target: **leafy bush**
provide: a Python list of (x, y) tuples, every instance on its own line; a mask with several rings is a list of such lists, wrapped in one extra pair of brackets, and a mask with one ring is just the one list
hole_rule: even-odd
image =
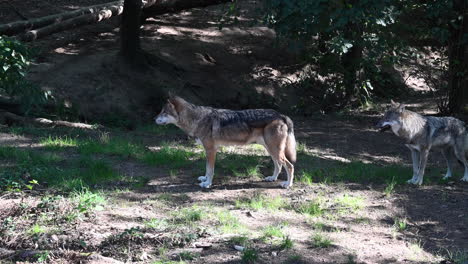
[(29, 67), (33, 54), (31, 50), (20, 42), (11, 38), (0, 36), (0, 95), (12, 97), (20, 101), (24, 111), (27, 112), (33, 107), (45, 102), (46, 96), (39, 88), (28, 81), (25, 77)]

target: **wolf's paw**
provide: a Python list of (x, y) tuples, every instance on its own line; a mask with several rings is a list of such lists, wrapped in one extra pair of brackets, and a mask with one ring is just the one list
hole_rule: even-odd
[(271, 181), (276, 181), (277, 177), (271, 176), (267, 176), (269, 177), (265, 177), (264, 180), (264, 181), (273, 182)]
[(211, 183), (206, 181), (203, 182), (198, 185), (202, 188), (207, 188), (207, 189), (211, 187)]
[(461, 177), (461, 181), (463, 181), (468, 182), (468, 175), (464, 176), (462, 179)]
[(198, 176), (198, 181), (199, 181), (203, 182), (207, 180), (207, 177), (205, 176), (200, 176), (199, 178)]
[(280, 185), (282, 187), (287, 189), (291, 187), (292, 185), (293, 184), (287, 181), (283, 181), (285, 182), (281, 182)]
[(421, 185), (422, 183), (422, 179), (414, 178), (411, 179), (406, 182), (408, 183), (417, 185)]
[(447, 173), (443, 178), (445, 180), (450, 179), (448, 178), (452, 177), (452, 174), (451, 173)]

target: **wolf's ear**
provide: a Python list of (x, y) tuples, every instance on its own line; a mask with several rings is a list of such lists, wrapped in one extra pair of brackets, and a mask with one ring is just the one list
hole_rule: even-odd
[(176, 96), (169, 98), (168, 101), (171, 105), (173, 105), (177, 113), (180, 113), (182, 111), (184, 102), (182, 99)]
[(403, 104), (399, 104), (398, 109), (397, 107), (398, 112), (403, 112), (405, 109), (405, 105)]
[(396, 108), (397, 107), (400, 105), (401, 104), (399, 104), (392, 100), (394, 99), (391, 99), (391, 100), (391, 106)]

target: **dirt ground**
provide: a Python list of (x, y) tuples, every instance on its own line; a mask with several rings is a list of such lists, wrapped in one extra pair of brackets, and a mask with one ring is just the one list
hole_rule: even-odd
[[(234, 249), (229, 235), (214, 231), (212, 218), (201, 220), (187, 234), (196, 232), (197, 238), (179, 246), (169, 246), (164, 253), (158, 252), (165, 238), (165, 232), (146, 232), (144, 222), (153, 219), (164, 219), (183, 208), (197, 206), (211, 214), (226, 209), (246, 227), (258, 254), (259, 263), (467, 263), (468, 247), (468, 185), (455, 179), (441, 184), (433, 183), (417, 187), (399, 184), (391, 195), (384, 195), (385, 184), (368, 182), (315, 183), (311, 185), (297, 182), (293, 189), (286, 190), (257, 179), (243, 179), (222, 173), (210, 190), (201, 190), (195, 182), (204, 161), (197, 161), (193, 169), (181, 169), (175, 173), (163, 167), (145, 165), (131, 159), (115, 160), (110, 156), (114, 169), (125, 175), (150, 179), (147, 183), (139, 188), (122, 187), (121, 191), (108, 192), (109, 200), (104, 208), (74, 225), (64, 224), (60, 235), (46, 236), (39, 246), (31, 241), (12, 238), (0, 245), (0, 261), (12, 261), (8, 258), (12, 253), (28, 254), (44, 245), (51, 253), (50, 263), (154, 263), (163, 256), (178, 262), (180, 252), (192, 252), (196, 257), (188, 263), (241, 263), (242, 253)], [(137, 117), (148, 121), (159, 110), (154, 103), (160, 94), (154, 86), (174, 88), (198, 102), (218, 106), (240, 108), (260, 100), (262, 104), (289, 110), (287, 102), (270, 102), (270, 98), (282, 93), (279, 87), (287, 79), (295, 80), (300, 67), (291, 65), (295, 58), (274, 44), (274, 31), (255, 23), (252, 17), (258, 5), (257, 1), (244, 1), (238, 24), (228, 24), (220, 31), (216, 26), (224, 7), (214, 7), (151, 19), (143, 26), (142, 41), (144, 49), (165, 59), (174, 68), (133, 76), (109, 67), (110, 59), (118, 50), (118, 19), (50, 36), (33, 44), (39, 51), (39, 57), (31, 72), (31, 79), (76, 108), (84, 120), (115, 111), (112, 121)], [(352, 116), (318, 115), (308, 118), (294, 116), (297, 140), (306, 145), (306, 155), (313, 156), (322, 170), (357, 161), (382, 167), (398, 165), (406, 168), (405, 173), (410, 179), (409, 152), (391, 133), (377, 133), (373, 128), (378, 112), (364, 112)], [(334, 213), (333, 208), (323, 217), (309, 217), (289, 208), (276, 210), (241, 208), (235, 205), (237, 200), (261, 195), (270, 199), (280, 197), (292, 205), (322, 197), (329, 202), (346, 194), (363, 199), (363, 206), (357, 210)], [(104, 2), (85, 0), (64, 1), (2, 0), (0, 4), (0, 24), (20, 19), (12, 10), (12, 5), (30, 18)], [(27, 192), (20, 194), (5, 193), (0, 196), (0, 219), (4, 220), (22, 212), (22, 206), (35, 209), (40, 202), (43, 192)], [(151, 148), (159, 148), (163, 141), (173, 141), (190, 146), (194, 144), (181, 134), (157, 134), (134, 131), (119, 131)], [(265, 226), (283, 224), (283, 230), (294, 243), (293, 249), (281, 249), (272, 242), (261, 240), (261, 233)], [(32, 149), (36, 148), (39, 137), (27, 134), (19, 136), (5, 130), (0, 135), (0, 144)], [(432, 153), (427, 175), (434, 178), (443, 176), (445, 165), (439, 154)], [(332, 240), (330, 247), (313, 247), (310, 237), (317, 233), (324, 234)], [(416, 100), (412, 107), (420, 112), (432, 113), (435, 105), (425, 100)], [(407, 227), (397, 231), (395, 219), (406, 219)], [(239, 97), (239, 89), (252, 89), (252, 96)], [(131, 230), (138, 230), (142, 235), (126, 238)], [(306, 164), (298, 162), (296, 169), (298, 175)], [(262, 169), (262, 174), (270, 173), (271, 163)], [(211, 246), (204, 249), (196, 246), (202, 242)], [(268, 160), (264, 152), (258, 152), (261, 159)], [(68, 155), (78, 155), (72, 151)]]

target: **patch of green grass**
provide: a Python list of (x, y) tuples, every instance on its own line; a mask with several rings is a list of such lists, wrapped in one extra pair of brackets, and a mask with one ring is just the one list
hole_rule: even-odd
[(394, 178), (393, 176), (391, 180), (392, 181), (388, 181), (384, 190), (384, 194), (388, 197), (390, 197), (393, 193), (395, 189), (395, 187), (397, 184), (397, 183)]
[(162, 230), (166, 229), (169, 225), (168, 221), (164, 219), (156, 219), (154, 218), (146, 221), (144, 221), (144, 225), (149, 228), (160, 230)]
[(76, 147), (77, 145), (77, 139), (73, 138), (67, 136), (61, 137), (56, 136), (56, 137), (49, 136), (49, 137), (41, 139), (39, 143), (47, 149), (54, 150), (55, 150), (63, 148)]
[(313, 183), (313, 176), (311, 172), (309, 171), (302, 171), (302, 173), (298, 179), (300, 183), (303, 183), (307, 185), (312, 185)]
[(38, 153), (28, 149), (24, 149), (13, 147), (0, 147), (0, 159), (10, 160), (10, 161), (14, 162), (19, 166), (28, 168), (33, 167), (39, 165), (48, 165), (53, 164), (59, 162), (64, 159), (59, 156), (52, 153)]
[(190, 261), (194, 260), (200, 256), (200, 254), (191, 252), (189, 251), (184, 251), (180, 253), (179, 254), (179, 258), (182, 260), (186, 260)]
[(179, 148), (168, 146), (167, 145), (162, 147), (156, 151), (148, 151), (142, 154), (138, 159), (149, 165), (163, 165), (167, 166), (171, 168), (179, 168), (193, 163), (193, 160), (201, 158), (201, 155), (191, 151)]
[(407, 229), (407, 219), (405, 218), (395, 218), (394, 222), (394, 226), (396, 230), (401, 232)]
[(327, 248), (331, 246), (332, 244), (332, 240), (327, 237), (319, 233), (316, 233), (316, 234), (312, 236), (311, 241), (313, 247), (320, 248)]
[(302, 173), (308, 176), (306, 177), (314, 180), (314, 182), (322, 183), (326, 184), (340, 182), (347, 182), (368, 183), (370, 182), (384, 184), (390, 179), (394, 179), (394, 185), (405, 184), (408, 178), (411, 173), (409, 168), (396, 165), (391, 165), (383, 166), (355, 161), (347, 163), (343, 162), (337, 162), (332, 166), (328, 167), (325, 169), (320, 167), (320, 158), (307, 154), (303, 154), (298, 156), (298, 166), (306, 168)]
[(364, 199), (361, 197), (355, 196), (351, 196), (347, 194), (345, 194), (335, 199), (335, 202), (338, 206), (343, 208), (344, 209), (340, 211), (349, 211), (347, 210), (353, 211), (353, 212), (363, 208), (364, 206)]
[(205, 213), (203, 209), (199, 207), (195, 206), (188, 208), (184, 208), (179, 211), (174, 213), (173, 216), (174, 216), (174, 220), (176, 223), (185, 224), (191, 224), (195, 222), (201, 221), (205, 216)]
[(279, 225), (269, 225), (265, 227), (264, 227), (262, 231), (262, 237), (265, 238), (282, 238), (286, 235), (283, 232), (283, 226)]
[(294, 242), (291, 240), (289, 236), (285, 236), (280, 243), (279, 246), (281, 250), (285, 250), (292, 249), (294, 246)]
[(82, 154), (86, 155), (95, 154), (102, 154), (122, 156), (127, 158), (132, 157), (141, 153), (145, 152), (144, 146), (134, 143), (122, 138), (111, 138), (102, 133), (100, 140), (91, 139), (80, 141), (78, 143), (78, 151)]
[(42, 234), (46, 232), (46, 228), (45, 227), (38, 224), (34, 224), (34, 225), (30, 227), (27, 231), (27, 235), (28, 234), (32, 236), (36, 236)]
[(222, 210), (217, 213), (216, 216), (218, 223), (217, 225), (219, 230), (223, 233), (230, 234), (235, 234), (244, 232), (247, 229), (240, 223), (239, 219), (230, 212), (226, 210)]
[(302, 204), (298, 207), (297, 211), (303, 214), (306, 214), (315, 217), (323, 215), (325, 212), (324, 206), (324, 202), (322, 201), (323, 200), (318, 198), (313, 200)]
[(246, 247), (250, 244), (249, 242), (249, 238), (246, 236), (234, 236), (229, 239), (229, 243), (233, 245), (238, 245)]
[(106, 198), (104, 197), (103, 193), (97, 192), (93, 192), (85, 188), (80, 191), (76, 191), (71, 194), (71, 200), (75, 202), (76, 204), (76, 209), (81, 213), (86, 213), (91, 212), (95, 210), (103, 210), (103, 206), (106, 202)]
[(251, 209), (258, 210), (264, 209), (272, 211), (278, 210), (287, 207), (287, 202), (280, 196), (273, 197), (269, 197), (259, 194), (257, 194), (253, 196), (255, 197), (244, 199), (237, 200), (236, 199), (235, 204), (237, 208), (247, 208)]
[(242, 263), (250, 264), (255, 263), (258, 259), (258, 253), (255, 249), (251, 248), (247, 248), (242, 251), (242, 258), (241, 256)]

